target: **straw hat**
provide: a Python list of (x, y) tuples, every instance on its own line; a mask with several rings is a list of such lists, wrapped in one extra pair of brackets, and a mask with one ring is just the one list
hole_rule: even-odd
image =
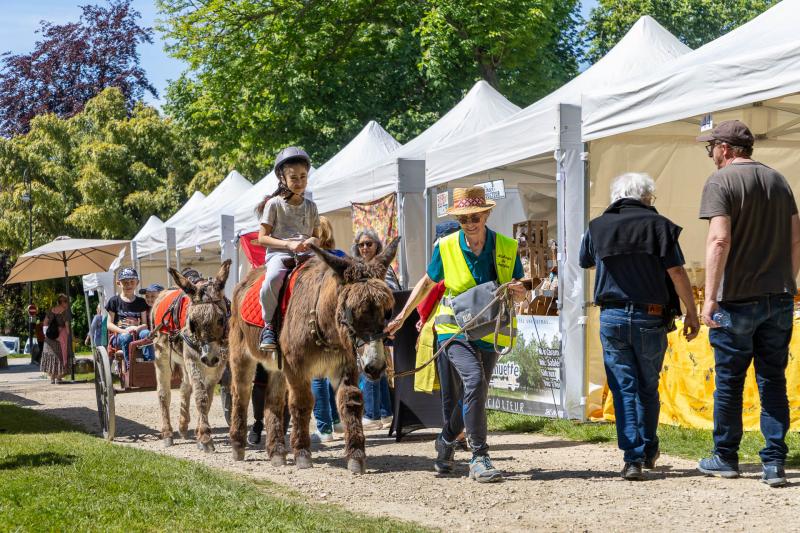
[(453, 194), (453, 205), (447, 210), (447, 214), (457, 216), (484, 212), (492, 209), (496, 204), (494, 201), (485, 199), (485, 188), (478, 186), (465, 188), (455, 188)]

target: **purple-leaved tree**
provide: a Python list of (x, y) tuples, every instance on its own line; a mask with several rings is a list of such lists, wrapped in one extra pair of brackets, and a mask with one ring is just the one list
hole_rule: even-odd
[(31, 53), (23, 54), (3, 53), (0, 65), (0, 135), (8, 137), (27, 132), (30, 120), (38, 114), (53, 113), (61, 117), (69, 117), (81, 111), (87, 101), (109, 86), (120, 87), (127, 100), (129, 108), (147, 92), (157, 97), (156, 89), (150, 84), (140, 64), (137, 46), (142, 43), (152, 43), (152, 29), (137, 25), (140, 14), (131, 7), (131, 0), (109, 0), (108, 6), (81, 6), (82, 13), (79, 22), (57, 25), (42, 20), (39, 32), (42, 36)]

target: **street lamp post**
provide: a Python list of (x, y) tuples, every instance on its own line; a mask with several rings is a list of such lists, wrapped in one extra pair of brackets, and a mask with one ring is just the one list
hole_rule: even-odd
[[(29, 244), (28, 249), (32, 251), (32, 198), (31, 181), (28, 175), (28, 168), (26, 167), (23, 174), (23, 179), (26, 185), (26, 190), (22, 196), (22, 200), (28, 205), (28, 224)], [(33, 339), (34, 322), (36, 318), (29, 313), (28, 320), (28, 342), (30, 343), (31, 357), (31, 364), (36, 364)], [(32, 283), (28, 281), (28, 291), (29, 309), (33, 306), (32, 290)]]

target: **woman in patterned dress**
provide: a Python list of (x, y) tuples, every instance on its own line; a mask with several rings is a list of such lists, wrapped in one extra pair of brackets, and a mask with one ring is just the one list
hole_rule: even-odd
[(59, 329), (58, 339), (50, 339), (46, 334), (41, 362), (41, 370), (49, 376), (52, 383), (63, 383), (62, 378), (66, 371), (68, 364), (68, 334), (67, 313), (68, 297), (59, 293), (57, 303), (47, 314), (43, 323), (45, 330), (52, 324), (56, 324)]

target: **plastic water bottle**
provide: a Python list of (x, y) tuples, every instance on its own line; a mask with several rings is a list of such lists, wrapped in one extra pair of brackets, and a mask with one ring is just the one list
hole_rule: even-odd
[(732, 325), (730, 314), (721, 310), (719, 310), (712, 315), (712, 319), (723, 328), (730, 328)]

